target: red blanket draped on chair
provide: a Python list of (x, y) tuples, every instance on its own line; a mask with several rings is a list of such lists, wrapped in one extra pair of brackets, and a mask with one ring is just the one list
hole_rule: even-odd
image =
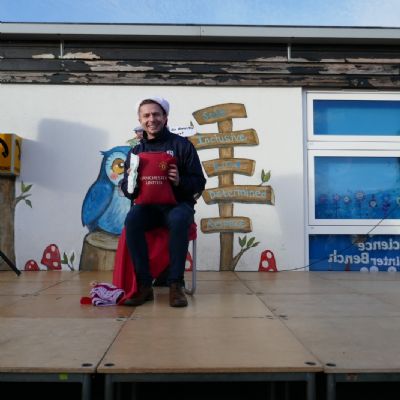
[[(124, 297), (120, 299), (119, 304), (123, 304), (124, 301), (132, 296), (137, 291), (137, 286), (133, 263), (130, 257), (126, 243), (126, 234), (124, 228), (119, 239), (114, 263), (113, 284), (119, 288), (123, 289), (125, 293)], [(157, 278), (160, 274), (169, 264), (169, 253), (168, 249), (169, 233), (167, 229), (163, 227), (159, 227), (145, 233), (148, 246), (150, 271), (153, 278)], [(197, 238), (197, 226), (194, 222), (190, 227), (189, 234), (189, 240), (193, 240)]]

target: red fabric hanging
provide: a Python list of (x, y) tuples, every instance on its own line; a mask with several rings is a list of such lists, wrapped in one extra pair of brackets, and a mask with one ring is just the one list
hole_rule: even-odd
[[(113, 281), (113, 285), (124, 290), (125, 294), (120, 300), (118, 304), (123, 304), (125, 300), (131, 297), (136, 292), (137, 288), (136, 276), (134, 270), (134, 266), (129, 254), (126, 244), (126, 233), (124, 228), (119, 239), (114, 264)], [(168, 249), (169, 235), (167, 228), (163, 227), (159, 227), (150, 231), (145, 234), (149, 252), (149, 258), (150, 272), (153, 278), (157, 278), (160, 274), (169, 264), (169, 253)], [(189, 232), (189, 240), (193, 240), (197, 238), (197, 226), (194, 222), (190, 227)]]

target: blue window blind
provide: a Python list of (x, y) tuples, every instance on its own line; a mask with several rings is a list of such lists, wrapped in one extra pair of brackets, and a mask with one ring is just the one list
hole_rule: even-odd
[(315, 219), (396, 219), (400, 218), (400, 157), (365, 157), (317, 156), (314, 161), (315, 175)]
[(396, 136), (400, 136), (400, 101), (384, 100), (313, 100), (314, 130), (314, 135), (337, 135)]

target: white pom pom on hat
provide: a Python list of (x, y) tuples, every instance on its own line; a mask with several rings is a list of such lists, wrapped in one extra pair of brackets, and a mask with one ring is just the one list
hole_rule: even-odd
[(167, 116), (169, 115), (169, 111), (170, 107), (169, 102), (165, 99), (161, 97), (153, 96), (155, 97), (146, 97), (137, 102), (136, 106), (137, 114), (139, 114), (139, 110), (140, 106), (145, 100), (149, 100), (153, 101), (158, 104), (159, 104), (161, 108), (165, 111)]

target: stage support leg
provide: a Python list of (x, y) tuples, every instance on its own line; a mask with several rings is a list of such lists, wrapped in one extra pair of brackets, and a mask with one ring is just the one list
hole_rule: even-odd
[(89, 374), (85, 374), (83, 377), (82, 386), (82, 400), (90, 400), (91, 398), (91, 378)]
[(307, 376), (307, 400), (316, 400), (315, 378), (315, 374), (313, 373), (308, 373)]
[(336, 382), (335, 375), (333, 374), (327, 374), (327, 400), (335, 400), (336, 396)]

